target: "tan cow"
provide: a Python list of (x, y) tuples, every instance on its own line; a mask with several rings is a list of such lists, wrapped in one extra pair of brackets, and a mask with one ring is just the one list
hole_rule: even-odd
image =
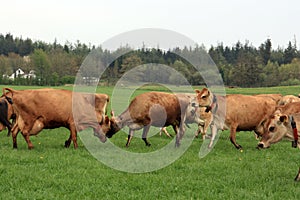
[(261, 135), (267, 132), (268, 131), (268, 127), (267, 127), (270, 122), (274, 116), (284, 114), (288, 115), (290, 114), (299, 113), (300, 111), (300, 102), (295, 102), (293, 103), (289, 103), (285, 105), (277, 106), (275, 109), (274, 113), (273, 113), (269, 116), (268, 116), (257, 126), (257, 130), (261, 130), (259, 131), (262, 133)]
[[(16, 122), (12, 129), (14, 148), (17, 148), (16, 137), (20, 130), (28, 145), (29, 150), (30, 149), (34, 148), (29, 138), (30, 135), (36, 135), (43, 129), (51, 129), (61, 127), (67, 127), (70, 131), (70, 137), (65, 143), (65, 147), (69, 147), (72, 140), (75, 148), (77, 148), (77, 132), (89, 127), (94, 128), (94, 134), (103, 142), (107, 141), (103, 132), (105, 132), (105, 124), (108, 124), (108, 117), (104, 117), (106, 106), (109, 99), (107, 95), (101, 94), (99, 101), (92, 102), (91, 98), (88, 94), (74, 93), (72, 91), (64, 90), (45, 89), (35, 90), (19, 90), (19, 91), (8, 88), (4, 88), (3, 93), (6, 98), (11, 99), (13, 109), (16, 115)], [(94, 108), (98, 106), (104, 106), (101, 108)], [(72, 101), (72, 97), (76, 99), (76, 101)]]
[(270, 98), (263, 96), (255, 96), (235, 94), (223, 96), (215, 95), (210, 92), (207, 88), (201, 90), (195, 90), (197, 95), (197, 99), (199, 106), (206, 107), (212, 111), (213, 115), (213, 121), (211, 127), (212, 137), (209, 146), (210, 148), (212, 145), (218, 130), (230, 130), (230, 139), (233, 145), (238, 149), (243, 148), (236, 141), (236, 131), (250, 131), (254, 130), (257, 134), (261, 134), (259, 130), (256, 129), (263, 119), (270, 115), (275, 111), (276, 101)]
[[(129, 132), (128, 139), (126, 145), (128, 147), (130, 143), (133, 136), (135, 130), (143, 129), (143, 133), (142, 138), (147, 146), (151, 146), (147, 139), (147, 134), (150, 128), (150, 126), (163, 127), (171, 125), (176, 133), (176, 146), (180, 146), (180, 141), (184, 134), (185, 130), (184, 123), (190, 123), (192, 116), (196, 116), (195, 108), (189, 108), (193, 104), (190, 100), (194, 97), (184, 94), (173, 94), (162, 92), (148, 92), (137, 96), (131, 101), (127, 109), (117, 117), (113, 116), (110, 122), (111, 124), (111, 128), (106, 134), (107, 137), (111, 137), (122, 128), (125, 126), (129, 126)], [(194, 101), (194, 106), (196, 105)]]
[[(296, 140), (295, 139), (294, 134), (294, 129), (292, 123), (294, 121), (296, 126), (297, 134), (300, 135), (300, 113), (295, 113), (297, 114), (286, 115), (288, 114), (280, 114), (272, 116), (267, 125), (267, 132), (263, 134), (261, 139), (258, 145), (259, 148), (269, 148), (271, 144), (272, 144), (276, 143), (280, 141), (284, 138), (286, 138), (292, 141)], [(297, 145), (300, 149), (299, 139), (297, 142)]]

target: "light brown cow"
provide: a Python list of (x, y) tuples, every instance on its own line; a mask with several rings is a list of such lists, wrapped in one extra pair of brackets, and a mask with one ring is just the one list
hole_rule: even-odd
[(287, 105), (285, 104), (296, 102), (300, 102), (300, 98), (296, 96), (292, 95), (285, 95), (287, 96), (283, 96), (278, 103), (278, 105)]
[[(191, 111), (187, 107), (192, 106), (191, 99), (188, 95), (184, 94), (173, 94), (162, 92), (148, 92), (137, 96), (131, 101), (129, 107), (122, 113), (116, 117), (113, 116), (110, 122), (111, 124), (111, 128), (106, 134), (107, 137), (111, 137), (122, 128), (125, 126), (129, 126), (129, 133), (127, 142), (125, 146), (129, 146), (135, 130), (143, 129), (142, 138), (147, 146), (151, 146), (147, 139), (147, 134), (149, 130), (150, 126), (162, 127), (171, 125), (176, 133), (176, 146), (180, 146), (180, 141), (184, 134), (185, 130), (184, 123), (187, 123), (187, 112)], [(196, 116), (194, 111), (194, 113), (190, 113), (191, 115)]]
[[(267, 132), (263, 134), (261, 139), (258, 145), (259, 148), (269, 148), (271, 144), (272, 144), (276, 143), (280, 141), (284, 138), (286, 138), (292, 141), (295, 139), (294, 136), (293, 132), (294, 130), (292, 126), (292, 121), (296, 122), (297, 134), (300, 135), (300, 113), (295, 113), (297, 114), (286, 115), (288, 114), (280, 114), (272, 116), (267, 125)], [(299, 139), (297, 145), (300, 149)]]
[[(107, 141), (103, 132), (105, 132), (105, 124), (108, 124), (108, 117), (104, 117), (106, 106), (109, 99), (107, 95), (103, 94), (100, 94), (100, 100), (92, 101), (94, 95), (89, 94), (73, 93), (72, 91), (64, 90), (45, 89), (35, 90), (19, 90), (19, 91), (8, 88), (3, 88), (3, 94), (9, 99), (11, 99), (13, 109), (16, 115), (16, 124), (12, 127), (14, 148), (17, 148), (16, 137), (20, 130), (28, 145), (29, 150), (30, 149), (34, 148), (29, 138), (30, 135), (36, 135), (43, 129), (51, 129), (61, 127), (67, 127), (70, 131), (70, 137), (65, 143), (65, 147), (69, 147), (72, 140), (75, 148), (77, 148), (77, 132), (89, 127), (94, 128), (94, 134), (103, 142)], [(103, 108), (94, 108), (101, 105)], [(72, 101), (72, 97), (77, 101)]]
[(284, 114), (288, 115), (290, 114), (299, 113), (300, 111), (300, 102), (295, 102), (293, 103), (289, 103), (285, 105), (277, 106), (275, 109), (274, 113), (273, 113), (269, 116), (268, 116), (257, 126), (257, 130), (261, 130), (259, 131), (263, 134), (260, 135), (262, 135), (268, 131), (268, 125), (274, 116)]
[(209, 147), (211, 147), (218, 130), (223, 130), (230, 129), (230, 139), (233, 145), (238, 149), (243, 148), (236, 141), (236, 131), (250, 131), (254, 130), (258, 134), (262, 134), (256, 129), (260, 122), (265, 118), (274, 112), (276, 103), (272, 98), (261, 96), (255, 96), (235, 94), (223, 96), (215, 95), (210, 92), (207, 88), (201, 90), (195, 90), (197, 96), (197, 100), (200, 106), (206, 107), (212, 111), (213, 115), (213, 121), (211, 127), (212, 137), (210, 142)]

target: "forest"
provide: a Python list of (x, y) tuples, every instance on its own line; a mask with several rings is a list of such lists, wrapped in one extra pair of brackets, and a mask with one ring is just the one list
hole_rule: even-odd
[[(128, 46), (121, 46), (116, 51), (112, 52), (95, 45), (81, 43), (78, 39), (75, 43), (66, 41), (65, 44), (59, 44), (55, 39), (53, 43), (49, 43), (41, 41), (34, 41), (30, 38), (14, 37), (11, 33), (6, 34), (0, 34), (0, 84), (23, 85), (30, 85), (53, 86), (69, 84), (73, 84), (80, 67), (86, 57), (92, 50), (96, 49), (102, 52), (107, 61), (107, 65), (109, 66), (101, 78), (99, 84), (108, 85), (113, 85), (127, 71), (137, 66), (148, 63), (157, 63), (166, 65), (171, 67), (183, 74), (192, 85), (200, 85), (204, 84), (202, 77), (188, 62), (178, 55), (193, 56), (204, 51), (208, 53), (217, 66), (226, 86), (239, 87), (260, 87), (290, 85), (300, 85), (300, 50), (298, 50), (296, 40), (287, 42), (287, 46), (274, 48), (270, 37), (258, 47), (253, 46), (249, 41), (242, 42), (238, 41), (233, 46), (224, 46), (221, 42), (216, 46), (211, 46), (208, 48), (203, 45), (194, 47), (186, 47), (182, 49), (177, 48), (164, 51), (158, 48), (143, 48), (135, 50)], [(33, 77), (18, 75), (10, 76), (18, 69), (22, 69), (26, 75), (33, 70), (36, 75)], [(124, 51), (129, 52), (119, 57), (117, 55)], [(162, 73), (157, 72), (157, 77)], [(172, 75), (168, 78), (172, 79)]]

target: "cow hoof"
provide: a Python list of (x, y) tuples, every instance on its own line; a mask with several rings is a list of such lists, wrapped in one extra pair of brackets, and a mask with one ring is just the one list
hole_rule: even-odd
[(243, 149), (241, 145), (239, 145), (236, 147), (238, 150), (242, 150)]
[(67, 141), (65, 141), (65, 146), (64, 144), (65, 148), (69, 148), (71, 141), (70, 143), (67, 139)]
[(152, 145), (149, 143), (147, 144), (145, 145), (149, 147)]
[(35, 147), (32, 146), (28, 146), (28, 149), (31, 150)]

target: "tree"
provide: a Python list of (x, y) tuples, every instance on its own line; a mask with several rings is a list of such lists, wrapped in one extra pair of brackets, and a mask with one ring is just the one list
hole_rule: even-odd
[(259, 48), (260, 54), (264, 64), (265, 65), (267, 64), (271, 57), (271, 52), (272, 44), (270, 39), (268, 39), (264, 42), (266, 43), (261, 44), (261, 46)]
[(232, 72), (233, 80), (233, 84), (242, 87), (257, 87), (261, 86), (262, 80), (262, 67), (255, 56), (256, 55), (254, 55), (250, 53), (241, 53), (238, 59), (236, 67), (234, 67)]
[(41, 49), (35, 49), (31, 57), (31, 59), (33, 63), (37, 78), (39, 86), (40, 85), (49, 85), (50, 83), (50, 75), (51, 77), (50, 70), (50, 62), (46, 53)]
[(290, 63), (292, 62), (293, 58), (296, 58), (297, 56), (297, 50), (295, 44), (293, 47), (291, 42), (290, 40), (288, 46), (284, 51), (284, 62), (285, 64)]

